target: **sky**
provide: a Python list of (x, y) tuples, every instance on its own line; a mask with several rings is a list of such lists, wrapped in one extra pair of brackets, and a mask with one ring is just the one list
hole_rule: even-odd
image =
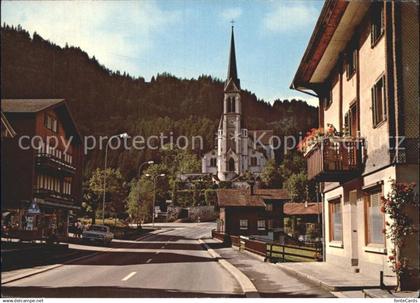
[(254, 93), (257, 97), (269, 102), (279, 99), (301, 98), (316, 106), (316, 98), (288, 89), (307, 45), (323, 4), (322, 0), (135, 0), (125, 1), (1, 1), (1, 21), (11, 25), (20, 25), (31, 33), (35, 31), (45, 39), (61, 46), (78, 46), (111, 70), (125, 71), (135, 77), (143, 77), (148, 81), (156, 74), (166, 72), (181, 78), (197, 78), (204, 73), (225, 81), (227, 70), (231, 25), (230, 21), (235, 20), (234, 24), (238, 75), (241, 80), (241, 87)]

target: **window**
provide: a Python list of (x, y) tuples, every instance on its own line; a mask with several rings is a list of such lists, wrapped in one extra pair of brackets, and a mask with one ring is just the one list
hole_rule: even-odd
[(359, 136), (358, 131), (358, 113), (356, 101), (350, 108), (348, 112), (345, 114), (344, 121), (344, 131), (345, 135), (348, 135), (353, 137), (354, 138)]
[(271, 203), (266, 203), (266, 211), (273, 211), (273, 204)]
[(228, 170), (231, 171), (235, 171), (235, 162), (233, 158), (230, 158), (228, 164)]
[(52, 130), (53, 132), (57, 132), (58, 127), (58, 123), (56, 119), (50, 115), (46, 114), (45, 116), (44, 123), (45, 127), (48, 129)]
[(248, 137), (248, 130), (246, 129), (242, 129), (242, 136), (244, 137)]
[(380, 123), (386, 120), (386, 116), (385, 93), (385, 80), (384, 76), (379, 80), (378, 80), (374, 86), (372, 88), (372, 107), (373, 123), (373, 127), (377, 127)]
[(248, 220), (244, 219), (241, 219), (239, 223), (240, 223), (240, 229), (243, 230), (247, 230), (248, 228)]
[(227, 111), (228, 113), (233, 112), (237, 111), (236, 110), (235, 97), (231, 96), (229, 96), (227, 100)]
[(333, 200), (329, 202), (329, 217), (330, 237), (330, 241), (342, 241), (343, 237), (342, 211), (341, 201), (341, 197)]
[(266, 228), (266, 224), (265, 220), (258, 220), (257, 223), (257, 229), (260, 230), (265, 230)]
[(376, 187), (372, 189), (365, 192), (365, 220), (366, 240), (366, 244), (378, 244), (385, 245), (385, 236), (383, 232), (385, 219), (384, 215), (381, 211), (381, 201), (382, 191), (381, 187)]
[(216, 167), (217, 165), (217, 159), (215, 158), (211, 158), (210, 161), (210, 166), (212, 167)]
[(257, 161), (257, 157), (251, 157), (251, 166), (257, 166), (258, 165)]
[(373, 6), (374, 11), (372, 15), (371, 26), (371, 46), (374, 47), (378, 41), (379, 41), (382, 36), (384, 32), (384, 10), (383, 3), (374, 3)]
[(267, 228), (270, 230), (274, 229), (273, 228), (273, 221), (274, 220), (271, 219), (267, 220)]
[(333, 102), (333, 98), (332, 89), (331, 87), (324, 95), (322, 99), (323, 99), (323, 101), (325, 109), (326, 110), (330, 107)]
[(346, 73), (347, 79), (349, 79), (355, 74), (357, 66), (357, 49), (355, 48), (351, 48), (347, 55)]

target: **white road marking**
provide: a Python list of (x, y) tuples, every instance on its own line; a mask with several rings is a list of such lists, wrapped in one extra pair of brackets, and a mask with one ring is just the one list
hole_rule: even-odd
[(127, 276), (122, 279), (122, 281), (126, 281), (136, 274), (136, 272), (131, 272), (131, 273), (127, 275)]
[(147, 264), (151, 262), (153, 260), (151, 258), (146, 261)]

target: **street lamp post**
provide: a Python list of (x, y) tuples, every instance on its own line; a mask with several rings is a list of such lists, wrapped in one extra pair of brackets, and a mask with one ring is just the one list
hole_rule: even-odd
[[(155, 212), (156, 194), (156, 180), (158, 177), (162, 177), (167, 176), (164, 174), (158, 174), (160, 175), (155, 175), (153, 178), (153, 186), (154, 184), (153, 193), (153, 203), (152, 220), (152, 225), (154, 228), (155, 224), (154, 225), (155, 217)], [(146, 174), (146, 176), (151, 177), (151, 175), (150, 174)]]
[[(150, 165), (154, 164), (154, 161), (152, 160), (148, 161), (146, 161), (139, 165), (138, 172), (138, 178), (140, 181), (142, 169), (144, 165), (148, 164)], [(139, 210), (138, 208), (138, 212), (137, 214), (139, 218), (140, 206), (140, 198), (139, 200), (138, 206)], [(139, 219), (138, 217), (137, 226), (138, 227), (139, 225)], [(140, 187), (140, 182), (139, 185)]]
[(103, 224), (105, 224), (105, 220), (104, 222), (105, 216), (105, 209), (106, 189), (106, 177), (107, 161), (108, 149), (110, 141), (115, 138), (127, 138), (129, 134), (125, 133), (120, 133), (122, 134), (115, 135), (110, 137), (107, 141), (106, 147), (105, 150), (104, 171), (103, 190), (103, 194), (102, 213), (102, 218)]

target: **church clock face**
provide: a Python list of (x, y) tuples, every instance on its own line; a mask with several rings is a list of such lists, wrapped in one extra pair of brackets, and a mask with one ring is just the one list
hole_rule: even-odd
[(235, 125), (235, 117), (228, 117), (227, 120), (228, 127), (234, 127)]

